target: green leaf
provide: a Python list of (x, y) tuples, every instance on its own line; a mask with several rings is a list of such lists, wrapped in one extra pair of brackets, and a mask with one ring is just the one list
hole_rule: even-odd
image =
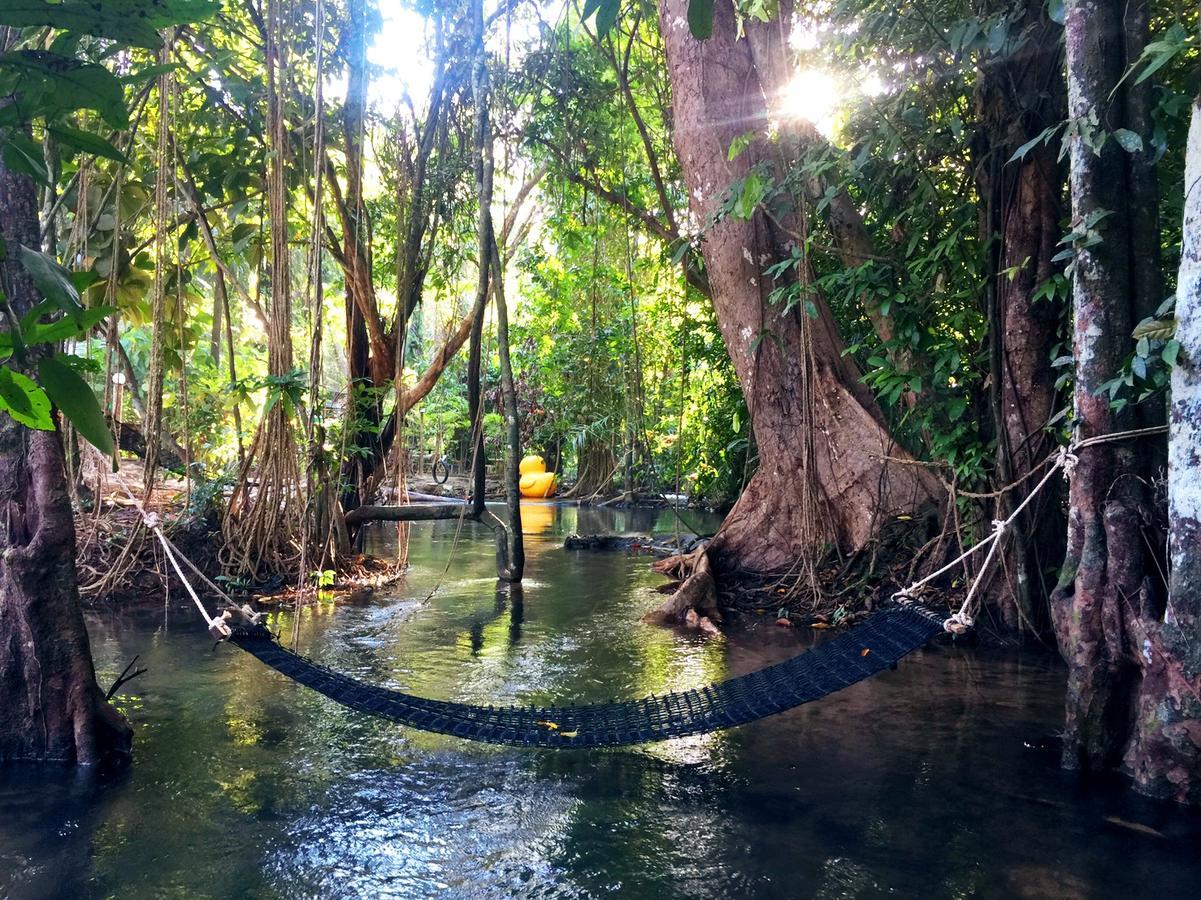
[(707, 39), (712, 35), (714, 20), (714, 7), (713, 0), (690, 0), (687, 13), (689, 28), (694, 38), (701, 40)]
[(78, 293), (72, 279), (71, 273), (45, 254), (19, 245), (18, 254), (22, 264), (43, 296), (65, 312), (76, 317), (82, 310)]
[(125, 84), (141, 84), (155, 79), (160, 75), (168, 73), (181, 68), (180, 63), (167, 63), (149, 66), (132, 73), (120, 77), (121, 82)]
[(50, 413), (51, 403), (45, 392), (33, 381), (22, 373), (0, 366), (0, 404), (10, 415), (14, 419), (27, 427), (39, 430), (54, 430), (54, 422)]
[(64, 125), (51, 125), (48, 130), (60, 143), (87, 154), (112, 160), (123, 163), (128, 162), (127, 157), (107, 140), (95, 134)]
[(46, 26), (112, 39), (122, 44), (157, 50), (162, 44), (158, 29), (203, 19), (214, 13), (218, 7), (210, 0), (87, 0), (66, 0), (62, 2), (47, 2), (43, 0), (6, 0), (0, 8), (0, 23), (19, 27)]
[(103, 280), (100, 275), (93, 270), (78, 270), (70, 272), (70, 276), (73, 284), (77, 292), (82, 295), (89, 288)]
[(1019, 147), (1007, 161), (1009, 163), (1023, 159), (1034, 147), (1040, 143), (1047, 143), (1062, 126), (1060, 123), (1046, 128), (1033, 138)]
[(615, 25), (620, 8), (620, 0), (600, 0), (596, 16), (595, 25), (599, 37), (603, 37)]
[[(33, 110), (26, 110), (26, 115), (44, 115), (59, 111), (90, 109), (97, 111), (111, 127), (121, 129), (128, 126), (128, 114), (121, 85), (114, 75), (102, 66), (41, 51), (24, 50), (0, 55), (0, 67), (8, 67), (21, 72), (25, 81), (40, 80), (45, 90)], [(21, 84), (16, 92), (24, 92), (28, 88)]]
[(77, 317), (64, 317), (49, 323), (36, 323), (23, 327), (23, 337), (27, 345), (56, 343), (69, 338), (82, 336), (117, 310), (113, 307), (103, 306), (86, 309)]
[(1165, 319), (1149, 318), (1139, 323), (1133, 331), (1132, 336), (1137, 339), (1148, 339), (1165, 340), (1171, 338), (1176, 332), (1176, 320), (1172, 318)]
[(1120, 128), (1113, 131), (1113, 136), (1119, 145), (1128, 153), (1138, 153), (1142, 151), (1144, 147), (1143, 141), (1140, 135), (1126, 128)]
[(258, 234), (259, 228), (258, 223), (247, 222), (242, 222), (234, 226), (230, 234), (230, 239), (232, 243), (236, 245), (248, 238)]
[(1147, 62), (1147, 66), (1136, 79), (1135, 83), (1139, 84), (1148, 79), (1156, 72), (1189, 46), (1193, 41), (1193, 36), (1178, 22), (1169, 28), (1162, 39), (1148, 43), (1136, 65)]
[(737, 218), (744, 219), (751, 218), (760, 204), (766, 196), (770, 187), (770, 181), (762, 176), (756, 171), (752, 169), (740, 183), (736, 185), (737, 194), (731, 209), (731, 214)]
[(59, 355), (42, 359), (38, 366), (39, 380), (46, 393), (81, 435), (108, 457), (114, 454), (113, 441), (95, 394), (83, 379)]
[(26, 175), (39, 184), (49, 187), (50, 177), (43, 160), (40, 148), (29, 138), (22, 134), (14, 133), (9, 135), (3, 145), (3, 161), (8, 168)]
[(748, 132), (736, 136), (731, 142), (728, 152), (728, 160), (732, 161), (738, 157), (749, 146), (756, 136), (756, 132)]
[(1161, 357), (1163, 361), (1167, 366), (1171, 367), (1175, 366), (1180, 348), (1179, 342), (1174, 339), (1167, 341), (1161, 353)]
[(125, 4), (116, 3), (110, 4), (77, 2), (49, 3), (42, 0), (7, 0), (0, 12), (0, 22), (18, 27), (47, 26), (108, 38), (135, 46), (157, 49), (161, 46), (161, 40), (156, 30), (146, 20), (129, 16), (129, 9), (118, 9)]

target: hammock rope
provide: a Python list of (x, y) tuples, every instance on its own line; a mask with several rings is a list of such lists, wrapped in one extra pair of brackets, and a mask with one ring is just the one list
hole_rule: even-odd
[(913, 602), (885, 607), (854, 628), (786, 661), (706, 687), (640, 699), (573, 706), (484, 706), (423, 698), (392, 689), (367, 685), (282, 647), (271, 632), (261, 624), (233, 626), (230, 641), (286, 677), (351, 709), (422, 730), (485, 743), (554, 748), (626, 746), (718, 731), (765, 718), (826, 696), (889, 669), (944, 629), (942, 616)]

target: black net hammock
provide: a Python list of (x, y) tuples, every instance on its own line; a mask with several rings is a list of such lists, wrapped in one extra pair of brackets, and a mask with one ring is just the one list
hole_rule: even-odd
[(283, 647), (264, 625), (234, 627), (229, 640), (288, 678), (354, 710), (388, 719), (417, 729), (488, 743), (551, 748), (606, 747), (638, 744), (722, 730), (764, 718), (819, 699), (888, 669), (943, 630), (943, 617), (915, 603), (898, 603), (882, 608), (851, 629), (785, 661), (711, 686), (642, 699), (569, 706), (484, 706), (421, 698), (392, 689), (368, 685), (325, 667)]

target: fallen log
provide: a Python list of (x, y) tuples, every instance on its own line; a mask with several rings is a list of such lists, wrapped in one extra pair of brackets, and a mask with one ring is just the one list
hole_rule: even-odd
[(431, 503), (456, 504), (462, 505), (469, 502), (469, 501), (456, 497), (424, 493), (411, 490), (407, 492), (408, 499)]
[(440, 503), (414, 504), (399, 506), (388, 506), (366, 505), (357, 507), (345, 515), (346, 525), (351, 528), (373, 521), (390, 521), (394, 522), (443, 520), (459, 518), (474, 519), (468, 504), (438, 502)]
[[(122, 421), (118, 423), (118, 445), (119, 449), (144, 459), (146, 454), (146, 442), (143, 434), (137, 427)], [(173, 439), (164, 442), (159, 451), (157, 463), (160, 468), (179, 474), (185, 473), (187, 467), (181, 455), (171, 448), (178, 446)], [(105, 415), (111, 429), (113, 424), (112, 415)]]

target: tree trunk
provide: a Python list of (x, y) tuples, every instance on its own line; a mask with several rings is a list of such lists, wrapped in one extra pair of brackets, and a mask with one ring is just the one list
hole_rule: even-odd
[[(1122, 440), (1082, 448), (1071, 485), (1066, 558), (1061, 581), (1052, 598), (1052, 613), (1060, 648), (1069, 666), (1063, 758), (1065, 766), (1106, 770), (1119, 762), (1131, 733), (1133, 705), (1139, 689), (1139, 660), (1145, 660), (1141, 635), (1162, 607), (1162, 591), (1150, 576), (1157, 568), (1146, 549), (1156, 544), (1145, 486), (1152, 479), (1152, 455), (1142, 441)], [(1067, 0), (1065, 29), (1069, 115), (1081, 128), (1070, 140), (1072, 216), (1074, 230), (1093, 232), (1098, 239), (1076, 247), (1073, 276), (1076, 431), (1081, 440), (1124, 431), (1140, 424), (1132, 405), (1115, 411), (1102, 385), (1117, 374), (1130, 350), (1131, 332), (1147, 302), (1135, 277), (1138, 236), (1132, 234), (1132, 205), (1146, 198), (1131, 198), (1130, 157), (1110, 138), (1098, 154), (1085, 138), (1091, 116), (1109, 130), (1124, 126), (1148, 139), (1148, 123), (1127, 119), (1118, 83), (1127, 67), (1121, 0)]]
[(1126, 753), (1125, 766), (1141, 792), (1195, 804), (1201, 803), (1201, 100), (1194, 101), (1186, 158), (1183, 242), (1176, 301), (1178, 360), (1172, 372), (1168, 469), (1170, 582), (1168, 607), (1162, 621), (1150, 626), (1143, 646), (1144, 676), (1135, 718), (1135, 737)]
[(506, 581), (520, 582), (524, 571), (525, 559), (520, 500), (520, 470), (521, 450), (519, 414), (514, 377), (510, 355), (507, 304), (498, 249), (493, 238), (491, 245), (491, 261), (494, 281), (493, 292), (497, 313), (497, 328), (501, 373), (501, 390), (506, 428), (506, 445), (505, 486), (509, 521), (506, 531), (506, 564), (503, 575)]
[[(988, 298), (993, 416), (997, 443), (997, 487), (1004, 487), (1022, 479), (1053, 450), (1054, 440), (1044, 427), (1055, 410), (1057, 395), (1051, 357), (1063, 311), (1062, 301), (1053, 297), (1034, 300), (1034, 291), (1059, 271), (1052, 259), (1059, 251), (1062, 185), (1057, 142), (1039, 143), (1018, 160), (1010, 161), (1016, 151), (1067, 115), (1058, 27), (1047, 19), (1041, 0), (1031, 0), (1013, 31), (1018, 46), (982, 64), (976, 95), (980, 129), (979, 191), (984, 207), (984, 246), (990, 246)], [(1056, 491), (1044, 493), (1012, 524), (994, 593), (1004, 625), (1011, 630), (1040, 632), (1048, 627), (1044, 604), (1054, 585), (1044, 584), (1044, 572), (1063, 561), (1063, 523)], [(1020, 489), (1008, 491), (998, 504), (995, 518), (1007, 518), (1026, 497)]]
[[(223, 525), (228, 556), (227, 567), (241, 575), (258, 576), (265, 570), (274, 573), (292, 570), (299, 560), (297, 547), (307, 512), (302, 494), (299, 459), (292, 419), (295, 410), (286, 398), (278, 395), (265, 411), (229, 501)], [(287, 65), (280, 0), (268, 0), (265, 54), (267, 75), (268, 221), (270, 236), (270, 310), (267, 328), (268, 374), (282, 380), (293, 370), (292, 317), (288, 200), (285, 178), (287, 140), (279, 86)]]
[[(881, 411), (851, 360), (843, 356), (844, 347), (825, 301), (815, 296), (816, 318), (809, 318), (798, 309), (787, 312), (766, 300), (775, 286), (762, 272), (783, 257), (785, 247), (769, 218), (761, 210), (748, 219), (727, 217), (706, 231), (703, 250), (716, 316), (750, 411), (761, 464), (709, 547), (717, 574), (737, 568), (765, 572), (788, 568), (823, 541), (834, 541), (847, 549), (862, 546), (890, 516), (910, 513), (941, 496), (938, 482), (918, 465), (891, 465), (886, 457), (907, 457), (893, 442)], [(733, 139), (749, 132), (768, 132), (767, 99), (777, 97), (789, 74), (784, 60), (790, 11), (782, 7), (779, 19), (766, 24), (744, 19), (745, 39), (738, 39), (734, 6), (730, 0), (717, 0), (712, 38), (697, 42), (686, 25), (688, 0), (660, 0), (660, 20), (673, 92), (673, 134), (696, 221), (708, 221), (727, 187), (762, 160), (771, 160), (774, 149), (759, 139), (731, 162), (727, 155)], [(816, 534), (805, 511), (816, 504), (820, 512)], [(801, 384), (811, 381), (813, 396), (806, 399)], [(804, 450), (807, 440), (815, 445), (811, 459)]]
[[(497, 566), (499, 576), (507, 581), (520, 582), (524, 567), (524, 549), (522, 535), (519, 483), (520, 436), (516, 395), (509, 349), (507, 309), (501, 265), (491, 213), (494, 178), (493, 136), (490, 119), (490, 90), (484, 36), (483, 0), (473, 0), (470, 6), (474, 40), (474, 55), (472, 73), (472, 98), (475, 108), (473, 142), (473, 157), (478, 205), (477, 242), (478, 262), (477, 303), (491, 291), (496, 307), (501, 376), (501, 390), (507, 437), (506, 477), (505, 481), (509, 523), (497, 537)], [(473, 359), (476, 364), (473, 421), (481, 437), (477, 439), (477, 450), (482, 440), (482, 409), (478, 378), (480, 357), (474, 352)], [(472, 473), (477, 483), (472, 506), (478, 516), (482, 511), (482, 453)]]
[[(63, 451), (58, 432), (31, 431), (4, 414), (0, 420), (0, 762), (16, 760), (61, 761), (87, 765), (130, 754), (132, 732), (122, 716), (107, 703), (96, 681), (88, 638), (78, 599), (75, 565), (75, 531), (65, 478)], [(15, 260), (17, 245), (39, 249), (37, 196), (31, 180), (7, 169), (0, 160), (0, 228), (7, 256), (0, 264), (0, 285), (15, 315), (25, 315), (39, 300), (35, 287)], [(32, 347), (25, 364), (37, 362)]]

